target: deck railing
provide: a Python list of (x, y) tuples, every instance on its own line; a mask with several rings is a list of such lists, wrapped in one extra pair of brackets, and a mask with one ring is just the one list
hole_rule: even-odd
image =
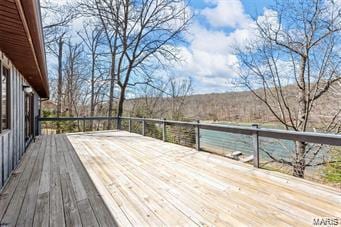
[[(341, 135), (337, 134), (310, 132), (300, 132), (277, 129), (263, 128), (256, 124), (248, 126), (241, 126), (203, 123), (199, 121), (187, 122), (162, 119), (156, 119), (129, 117), (68, 117), (54, 118), (40, 118), (39, 120), (43, 134), (76, 132), (99, 131), (111, 129), (118, 129), (140, 134), (144, 136), (151, 137), (180, 145), (194, 148), (198, 150), (213, 153), (251, 164), (255, 167), (278, 171), (289, 174), (293, 174), (293, 158), (295, 146), (295, 141), (306, 142), (306, 151), (305, 158), (307, 167), (305, 169), (305, 178), (315, 181), (328, 183), (339, 187), (341, 174), (339, 170), (341, 149)], [(61, 128), (58, 133), (56, 129), (57, 122)]]
[[(301, 132), (276, 129), (262, 128), (255, 124), (250, 127), (201, 123), (199, 121), (191, 122), (177, 121), (162, 119), (156, 119), (129, 117), (65, 117), (56, 118), (52, 117), (46, 118), (44, 117), (39, 119), (40, 123), (47, 122), (77, 122), (77, 127), (78, 131), (89, 131), (113, 129), (119, 129), (137, 133), (144, 135), (187, 146), (192, 146), (199, 150), (213, 151), (221, 149), (230, 150), (229, 154), (224, 153), (224, 155), (236, 158), (244, 153), (249, 153), (249, 158), (245, 156), (244, 160), (249, 161), (253, 161), (253, 165), (258, 168), (260, 165), (260, 151), (268, 141), (261, 140), (260, 138), (267, 138), (288, 141), (299, 141), (313, 144), (333, 146), (341, 146), (341, 135), (333, 134), (310, 132)], [(230, 143), (240, 143), (241, 145), (235, 149), (230, 147), (225, 149), (224, 138), (228, 139), (232, 135), (236, 135), (230, 139)], [(238, 152), (244, 148), (245, 152)], [(287, 142), (284, 146), (289, 146)], [(280, 148), (271, 148), (273, 150)]]

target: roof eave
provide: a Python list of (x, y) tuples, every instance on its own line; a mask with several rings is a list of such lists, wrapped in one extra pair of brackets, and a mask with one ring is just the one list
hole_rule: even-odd
[(35, 89), (39, 95), (43, 98), (49, 98), (49, 90), (47, 72), (46, 60), (44, 42), (42, 26), (39, 0), (15, 0), (23, 24), (25, 29), (26, 34), (29, 40), (30, 45), (34, 55), (36, 66), (39, 72), (39, 76), (42, 83), (42, 87), (36, 88)]

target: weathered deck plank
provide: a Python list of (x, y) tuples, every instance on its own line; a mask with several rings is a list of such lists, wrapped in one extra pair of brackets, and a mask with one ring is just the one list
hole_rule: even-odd
[(60, 158), (61, 154), (61, 150), (57, 149), (56, 139), (56, 135), (51, 135), (52, 139), (51, 146), (48, 148), (51, 149), (51, 161), (50, 184), (50, 226), (57, 226), (55, 227), (61, 226), (61, 227), (65, 226), (64, 210), (63, 203), (61, 184), (60, 175), (60, 167), (61, 163), (65, 160)]
[(52, 137), (48, 136), (46, 136), (42, 138), (45, 139), (46, 143), (46, 147), (44, 160), (43, 167), (41, 175), (40, 183), (38, 189), (38, 196), (36, 204), (35, 213), (34, 215), (33, 226), (48, 226), (50, 221), (50, 203), (49, 205), (50, 199), (50, 193), (49, 195), (50, 187), (50, 183), (51, 161), (50, 162), (51, 155), (51, 149), (48, 149), (51, 147)]
[(39, 150), (38, 157), (33, 169), (26, 194), (24, 199), (16, 225), (19, 226), (30, 226), (33, 224), (34, 214), (37, 199), (38, 195), (38, 189), (43, 166), (45, 154), (46, 144), (47, 140), (43, 140), (38, 142), (41, 143)]
[(69, 173), (64, 155), (64, 153), (68, 151), (65, 144), (63, 137), (64, 136), (57, 136), (56, 140), (56, 144), (58, 145), (61, 152), (60, 157), (59, 155), (60, 161), (60, 174), (61, 186), (63, 201), (65, 217), (65, 222), (66, 226), (80, 226), (82, 225), (81, 218), (80, 216), (75, 193), (74, 189), (72, 185), (72, 181)]
[(270, 225), (274, 226), (287, 225), (312, 226), (314, 218), (329, 217), (341, 217), (341, 193), (335, 189), (285, 175), (255, 168), (251, 166), (208, 153), (198, 152), (192, 149), (142, 136), (125, 132), (98, 132), (85, 134), (69, 134), (69, 138), (83, 164), (89, 173), (100, 193), (107, 196), (104, 201), (110, 205), (114, 217), (121, 226), (126, 226), (127, 221), (133, 225), (214, 225), (235, 226), (246, 225), (259, 226)]
[(36, 143), (29, 148), (28, 152), (30, 152), (31, 154), (26, 154), (25, 153), (24, 158), (12, 175), (10, 181), (8, 181), (4, 188), (2, 190), (0, 194), (0, 221), (1, 221), (7, 210), (8, 206), (12, 199), (14, 195), (16, 188), (18, 185), (23, 174), (22, 174), (25, 170), (29, 161), (33, 161), (32, 157), (34, 156), (32, 153), (34, 153), (38, 151), (40, 143)]
[[(15, 173), (4, 188), (0, 195), (0, 225), (9, 226), (100, 226), (115, 226), (116, 224), (111, 214), (93, 184), (91, 191), (83, 184), (89, 184), (91, 180), (84, 169), (79, 162), (75, 163), (71, 155), (77, 156), (72, 146), (66, 143), (65, 135), (54, 135), (52, 136), (43, 136), (38, 139), (36, 143), (31, 144), (22, 161)], [(82, 189), (81, 193), (78, 201), (75, 190)]]
[[(32, 171), (36, 163), (40, 149), (39, 150), (40, 145), (36, 149), (32, 150), (32, 154), (29, 158), (31, 159), (25, 164), (27, 165), (25, 169), (21, 174), (18, 184), (13, 193), (9, 192), (9, 194), (13, 194), (13, 195), (9, 203), (5, 213), (2, 218), (0, 223), (3, 225), (15, 225), (24, 201), (32, 173)], [(5, 190), (4, 193), (6, 193)]]

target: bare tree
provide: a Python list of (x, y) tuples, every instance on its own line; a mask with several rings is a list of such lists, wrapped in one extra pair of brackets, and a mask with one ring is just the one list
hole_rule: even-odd
[(74, 116), (74, 110), (78, 116), (77, 109), (78, 104), (77, 93), (80, 93), (80, 91), (83, 86), (84, 81), (81, 74), (81, 71), (84, 65), (84, 62), (82, 58), (83, 48), (82, 43), (71, 44), (73, 43), (69, 40), (67, 44), (68, 49), (67, 50), (67, 56), (64, 65), (66, 84), (64, 93), (66, 97), (67, 101), (68, 111), (70, 117)]
[(323, 121), (324, 125), (324, 129), (325, 128), (329, 131), (337, 133), (341, 133), (341, 81), (337, 81), (339, 82), (333, 84), (330, 88), (329, 96), (331, 101), (332, 105), (328, 107), (327, 112), (328, 116), (325, 117), (328, 119)]
[[(46, 43), (49, 55), (50, 54), (51, 54), (57, 58), (57, 89), (56, 96), (57, 102), (56, 113), (57, 117), (60, 117), (62, 112), (62, 100), (63, 92), (62, 94), (63, 84), (63, 54), (64, 40), (66, 33), (67, 32), (63, 32), (61, 33), (56, 33), (54, 39)], [(57, 133), (60, 133), (60, 125), (58, 121), (57, 124)]]
[(158, 79), (160, 80), (155, 80), (153, 84), (142, 84), (137, 87), (132, 92), (135, 98), (131, 98), (128, 103), (129, 103), (125, 109), (125, 111), (128, 110), (129, 114), (133, 116), (145, 117), (152, 118), (159, 118), (164, 117), (167, 113), (167, 108), (163, 105), (165, 101), (167, 93), (167, 89), (168, 83), (163, 81), (162, 79)]
[[(62, 68), (63, 54), (63, 50), (64, 40), (63, 40), (65, 33), (62, 33), (58, 38), (56, 41), (57, 43), (58, 52), (54, 52), (57, 57), (58, 61), (58, 74), (57, 93), (57, 112), (56, 110), (57, 117), (60, 117), (61, 112), (61, 108), (62, 90), (63, 83), (62, 74)], [(60, 126), (58, 122), (57, 125), (57, 133), (60, 133)], [(52, 50), (51, 46), (49, 46), (51, 50)]]
[[(118, 116), (123, 115), (123, 106), (125, 99), (127, 88), (136, 85), (146, 83), (150, 83), (150, 74), (145, 72), (148, 67), (144, 67), (149, 63), (158, 64), (165, 60), (172, 60), (176, 58), (174, 45), (176, 40), (180, 38), (180, 34), (186, 27), (191, 17), (188, 12), (186, 0), (162, 0), (158, 1), (152, 0), (139, 1), (123, 0), (112, 1), (104, 0), (96, 0), (95, 3), (91, 0), (84, 4), (88, 10), (92, 4), (98, 10), (96, 15), (100, 20), (105, 30), (110, 32), (106, 32), (112, 52), (112, 65), (111, 69), (116, 78), (115, 79), (120, 90), (117, 111)], [(109, 109), (110, 107), (110, 99), (109, 101)]]
[(190, 78), (182, 79), (172, 77), (165, 81), (160, 79), (152, 84), (146, 84), (140, 85), (141, 89), (135, 89), (134, 93), (137, 98), (129, 100), (129, 112), (136, 116), (153, 118), (168, 117), (172, 119), (180, 120), (184, 118), (185, 112), (186, 104), (188, 104), (188, 98), (192, 93), (192, 81)]
[(192, 94), (192, 81), (189, 77), (189, 79), (184, 79), (178, 80), (175, 78), (171, 78), (169, 81), (168, 88), (168, 93), (170, 97), (168, 100), (170, 103), (170, 111), (171, 119), (180, 120), (183, 118), (184, 114), (184, 108), (186, 104), (187, 97)]
[[(149, 0), (140, 2), (142, 3), (126, 0), (122, 3), (123, 7), (122, 15), (123, 17), (121, 29), (119, 31), (120, 39), (122, 42), (122, 52), (118, 64), (117, 83), (120, 88), (120, 95), (118, 103), (117, 115), (121, 116), (123, 112), (123, 107), (127, 86), (138, 83), (139, 72), (134, 70), (142, 66), (153, 58), (155, 62), (161, 58), (168, 60), (172, 60), (176, 58), (174, 51), (171, 47), (180, 34), (186, 27), (190, 18), (187, 9), (187, 4), (182, 0), (165, 0), (157, 1)], [(133, 74), (134, 78), (130, 78)]]
[[(90, 116), (94, 116), (96, 104), (96, 99), (95, 95), (96, 89), (96, 81), (98, 77), (98, 75), (96, 77), (96, 73), (98, 74), (98, 70), (96, 70), (97, 64), (98, 66), (98, 61), (101, 54), (99, 51), (101, 45), (103, 41), (103, 30), (101, 26), (97, 26), (95, 22), (91, 20), (86, 23), (83, 26), (82, 32), (78, 32), (79, 37), (81, 37), (86, 48), (87, 49), (90, 56), (90, 60), (91, 64), (90, 69), (91, 73), (90, 86), (91, 84), (90, 105)], [(90, 126), (91, 131), (93, 127), (93, 122), (91, 122)]]
[(66, 26), (67, 28), (70, 24), (77, 16), (74, 5), (70, 4), (66, 5), (62, 5), (50, 0), (44, 0), (41, 2), (42, 16), (43, 28), (44, 32), (44, 36), (45, 46), (49, 46), (51, 42), (55, 42), (58, 35), (64, 33)]
[[(334, 84), (341, 80), (340, 73), (340, 53), (339, 49), (341, 24), (340, 15), (340, 8), (333, 1), (325, 0), (300, 0), (296, 1), (284, 0), (275, 2), (274, 7), (256, 21), (257, 39), (237, 51), (240, 64), (240, 70), (242, 82), (255, 96), (261, 100), (280, 123), (284, 125), (287, 130), (291, 129), (297, 131), (305, 131), (312, 127), (310, 119), (311, 113), (319, 99), (325, 95)], [(307, 149), (307, 143), (297, 141), (292, 160), (278, 159), (272, 156), (275, 161), (288, 164), (293, 167), (293, 176), (304, 177), (305, 168), (313, 164), (309, 156), (313, 149)], [(296, 105), (289, 105), (290, 99), (296, 99)], [(319, 165), (324, 163), (316, 163), (313, 165)], [(312, 155), (313, 159), (317, 155)]]
[[(86, 1), (80, 1), (79, 4), (82, 8), (83, 13), (85, 16), (89, 16), (93, 18), (97, 18), (102, 27), (103, 32), (106, 39), (108, 48), (110, 52), (109, 88), (108, 107), (108, 117), (111, 117), (113, 114), (113, 110), (114, 98), (115, 92), (114, 92), (116, 76), (117, 66), (117, 60), (119, 53), (119, 49), (122, 44), (119, 39), (119, 30), (120, 12), (122, 4), (122, 1), (118, 0), (117, 1), (99, 0), (88, 0)], [(111, 129), (111, 121), (108, 122), (107, 129)]]
[[(58, 63), (57, 70), (57, 93), (56, 91), (57, 99), (57, 109), (56, 111), (57, 117), (60, 117), (62, 110), (62, 96), (63, 78), (62, 74), (63, 68), (62, 69), (63, 59), (63, 48), (67, 31), (68, 26), (76, 16), (74, 9), (71, 4), (67, 6), (55, 4), (48, 0), (42, 2), (41, 8), (42, 8), (43, 27), (45, 43), (45, 47), (48, 53), (54, 55), (57, 59)], [(60, 133), (60, 125), (58, 121), (57, 126), (57, 133)]]

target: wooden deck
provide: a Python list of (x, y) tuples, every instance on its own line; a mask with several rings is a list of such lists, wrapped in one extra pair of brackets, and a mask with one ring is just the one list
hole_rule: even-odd
[(117, 226), (117, 225), (91, 180), (79, 159), (65, 135), (58, 135), (56, 136), (44, 136), (39, 138), (35, 143), (31, 144), (24, 156), (20, 164), (0, 194), (0, 226), (108, 226)]
[(0, 199), (0, 216), (2, 224), (10, 224), (42, 226), (52, 225), (61, 226), (93, 225), (110, 226), (116, 225), (110, 214), (110, 212), (119, 226), (205, 226), (283, 226), (287, 225), (304, 226), (312, 226), (314, 218), (331, 217), (341, 218), (341, 193), (331, 188), (285, 175), (260, 169), (222, 157), (154, 139), (126, 132), (100, 132), (43, 137), (36, 142), (25, 155), (23, 161), (1, 195)]
[(173, 144), (167, 143), (154, 139), (124, 132), (112, 132), (83, 135), (72, 135), (68, 136), (76, 151), (118, 223), (123, 226), (134, 225), (134, 226), (149, 225), (159, 226), (166, 225), (206, 225), (235, 226), (246, 225), (259, 226), (270, 225), (274, 226), (285, 225), (311, 226), (314, 218), (323, 217), (341, 217), (341, 194), (330, 188), (288, 176), (258, 169), (226, 158)]

